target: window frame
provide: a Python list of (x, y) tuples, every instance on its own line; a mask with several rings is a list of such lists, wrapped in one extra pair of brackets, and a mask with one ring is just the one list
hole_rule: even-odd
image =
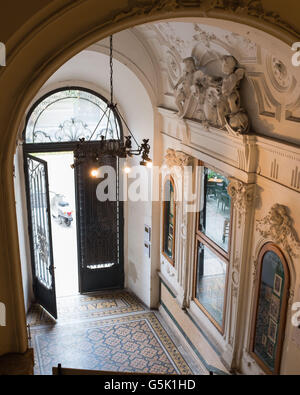
[[(254, 293), (254, 306), (251, 318), (250, 352), (250, 354), (264, 372), (269, 375), (278, 375), (280, 372), (282, 357), (282, 353), (285, 335), (286, 323), (288, 308), (288, 303), (290, 283), (290, 272), (286, 258), (280, 248), (274, 242), (268, 242), (261, 247), (258, 257), (258, 275)], [(258, 312), (261, 281), (262, 277), (263, 259), (265, 255), (268, 251), (272, 251), (279, 257), (284, 270), (285, 281), (281, 304), (280, 317), (280, 321), (278, 331), (278, 344), (276, 353), (274, 371), (271, 370), (259, 357), (255, 352), (254, 347), (255, 349), (256, 324)]]
[[(74, 85), (69, 86), (65, 85), (63, 86), (49, 91), (43, 95), (33, 103), (30, 109), (27, 114), (26, 118), (25, 125), (22, 132), (23, 148), (24, 152), (30, 153), (37, 152), (47, 152), (52, 151), (54, 146), (57, 151), (73, 151), (76, 147), (78, 145), (78, 141), (49, 142), (45, 142), (31, 143), (26, 142), (26, 136), (28, 123), (34, 111), (38, 106), (41, 103), (49, 97), (55, 94), (63, 91), (76, 90), (86, 92), (93, 95), (97, 97), (105, 103), (108, 104), (108, 99), (96, 91), (82, 86)], [(123, 129), (123, 125), (121, 120), (118, 114), (114, 112), (115, 119), (118, 124), (120, 133), (120, 138), (123, 139), (124, 134)], [(93, 144), (97, 144), (99, 140), (93, 140), (88, 143)]]
[[(222, 335), (224, 334), (225, 330), (225, 324), (228, 290), (228, 285), (230, 262), (231, 248), (233, 208), (231, 203), (230, 212), (230, 224), (228, 238), (228, 252), (227, 252), (215, 242), (211, 239), (203, 232), (200, 231), (200, 210), (198, 210), (196, 217), (196, 224), (194, 258), (193, 283), (193, 289), (192, 296), (193, 300), (200, 309), (207, 317)], [(197, 287), (198, 250), (199, 242), (205, 246), (214, 254), (226, 264), (226, 272), (225, 287), (224, 296), (223, 319), (222, 325), (219, 324), (205, 308), (196, 297)], [(221, 172), (217, 169), (212, 166), (201, 161), (199, 161), (197, 165), (202, 167), (201, 174), (201, 178), (205, 169), (206, 168), (215, 171), (219, 174), (226, 176)], [(202, 189), (200, 189), (200, 199), (201, 197)], [(206, 193), (205, 189), (203, 193)]]
[[(176, 216), (177, 212), (176, 201), (176, 191), (175, 182), (172, 176), (169, 175), (165, 177), (163, 184), (163, 212), (162, 231), (163, 236), (162, 241), (162, 254), (168, 261), (174, 268), (175, 266), (175, 248), (176, 226)], [(174, 214), (173, 219), (174, 217), (173, 230), (173, 237), (172, 254), (172, 258), (171, 258), (167, 255), (165, 251), (166, 235), (165, 229), (166, 213), (166, 203), (169, 202), (164, 200), (165, 199), (166, 183), (168, 181), (172, 184), (174, 192)]]

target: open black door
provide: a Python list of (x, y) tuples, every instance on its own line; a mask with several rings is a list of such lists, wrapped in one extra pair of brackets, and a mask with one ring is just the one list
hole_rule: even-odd
[(102, 179), (91, 177), (91, 170), (95, 166), (92, 161), (86, 160), (81, 164), (75, 168), (75, 176), (77, 209), (78, 248), (79, 270), (79, 289), (81, 293), (96, 291), (105, 289), (124, 288), (123, 243), (123, 213), (122, 204), (119, 200), (118, 195), (119, 188), (118, 169), (118, 159), (111, 156), (102, 156), (100, 162), (100, 166), (111, 166), (115, 171), (116, 178), (113, 184), (116, 189), (116, 201), (99, 201), (96, 194), (97, 187)]
[(42, 306), (56, 319), (57, 315), (54, 268), (52, 242), (49, 194), (47, 163), (39, 158), (25, 154), (25, 169), (27, 196), (29, 228), (33, 274), (33, 284), (34, 294), (37, 302)]

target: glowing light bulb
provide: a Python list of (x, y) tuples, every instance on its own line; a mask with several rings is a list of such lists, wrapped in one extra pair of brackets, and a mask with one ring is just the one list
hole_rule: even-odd
[(153, 166), (153, 162), (152, 161), (148, 161), (146, 166), (148, 166), (146, 167), (151, 169)]
[(123, 170), (125, 174), (129, 174), (131, 172), (131, 168), (126, 164), (123, 169)]
[(95, 178), (97, 177), (98, 173), (99, 172), (95, 169), (94, 168), (91, 172), (91, 176)]

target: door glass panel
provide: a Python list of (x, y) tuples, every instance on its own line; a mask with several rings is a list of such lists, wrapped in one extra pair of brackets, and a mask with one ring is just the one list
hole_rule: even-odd
[(228, 187), (229, 181), (226, 177), (209, 169), (205, 168), (202, 186), (202, 197), (201, 195), (199, 230), (203, 233), (219, 246), (228, 253), (230, 226), (230, 222), (231, 200), (226, 188)]
[(227, 267), (226, 263), (220, 259), (206, 246), (198, 242), (197, 268), (196, 289), (196, 298), (209, 315), (222, 327), (223, 323), (224, 300), (225, 296), (226, 277)]
[(28, 158), (28, 165), (31, 207), (32, 229), (35, 269), (36, 275), (41, 283), (48, 289), (52, 289), (52, 277), (50, 272), (51, 261), (49, 239), (50, 239), (47, 206), (47, 200), (45, 180), (45, 169), (43, 164), (32, 159)]
[(43, 153), (36, 153), (31, 155), (41, 159), (47, 162), (49, 187), (53, 252), (53, 256), (55, 264), (55, 273), (56, 293), (57, 297), (73, 295), (78, 292), (78, 279), (77, 234), (76, 211), (75, 189), (74, 180), (74, 170), (70, 167), (74, 160), (73, 152), (45, 152)]
[(256, 324), (254, 351), (259, 357), (268, 367), (272, 372), (275, 367), (276, 355), (278, 344), (278, 337), (281, 315), (282, 302), (284, 291), (285, 278), (283, 265), (278, 255), (272, 251), (267, 251), (263, 257), (261, 277)]
[(57, 312), (55, 286), (54, 268), (52, 242), (48, 180), (48, 173), (47, 162), (27, 154), (25, 155), (26, 171), (27, 201), (28, 207), (28, 216), (30, 232), (29, 233), (31, 248), (31, 253), (33, 273), (33, 288), (36, 301), (42, 306), (55, 318), (57, 318)]

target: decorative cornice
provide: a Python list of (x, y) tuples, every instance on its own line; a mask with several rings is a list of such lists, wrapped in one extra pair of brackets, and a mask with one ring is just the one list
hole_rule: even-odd
[[(131, 2), (130, 6), (119, 9), (113, 12), (103, 21), (102, 26), (105, 26), (120, 22), (125, 22), (128, 18), (148, 16), (150, 17), (164, 13), (170, 13), (176, 11), (183, 11), (196, 10), (199, 17), (214, 16), (214, 11), (219, 14), (220, 12), (233, 15), (233, 17), (250, 17), (266, 22), (291, 34), (300, 37), (300, 32), (283, 19), (279, 14), (272, 11), (265, 10), (261, 0), (150, 0), (138, 1), (136, 0)], [(72, 1), (73, 9), (85, 0)], [(58, 17), (59, 14), (54, 16)]]
[(279, 204), (274, 204), (267, 215), (261, 220), (257, 220), (256, 229), (265, 239), (271, 239), (275, 243), (281, 245), (288, 252), (290, 256), (295, 257), (299, 256), (300, 249), (300, 245), (297, 234), (293, 226), (291, 217), (289, 216), (287, 207)]
[(253, 184), (246, 184), (239, 180), (230, 177), (230, 182), (227, 189), (228, 193), (232, 200), (232, 204), (233, 204), (235, 209), (238, 213), (238, 222), (239, 228), (241, 225), (242, 216), (246, 214), (247, 210), (251, 207), (254, 197), (254, 193), (255, 185)]
[(297, 30), (283, 19), (278, 13), (271, 11), (267, 11), (264, 7), (261, 0), (158, 0), (154, 1), (135, 2), (133, 6), (114, 15), (108, 22), (118, 22), (127, 19), (128, 17), (146, 15), (150, 16), (164, 12), (170, 12), (178, 10), (185, 10), (194, 8), (205, 16), (208, 13), (212, 11), (222, 11), (233, 14), (236, 16), (249, 16), (264, 21), (282, 29), (294, 35), (299, 36), (300, 34)]
[(297, 31), (288, 23), (277, 13), (273, 11), (267, 11), (263, 5), (262, 0), (208, 0), (207, 2), (204, 0), (203, 3), (211, 3), (207, 10), (219, 9), (223, 11), (230, 11), (236, 14), (241, 16), (245, 15), (253, 17), (258, 19), (263, 20), (276, 26), (281, 28), (286, 31), (293, 34), (299, 35), (299, 31)]
[(179, 167), (182, 169), (190, 164), (191, 157), (188, 155), (180, 151), (176, 151), (173, 149), (168, 148), (165, 157), (165, 164), (170, 168), (175, 167)]

